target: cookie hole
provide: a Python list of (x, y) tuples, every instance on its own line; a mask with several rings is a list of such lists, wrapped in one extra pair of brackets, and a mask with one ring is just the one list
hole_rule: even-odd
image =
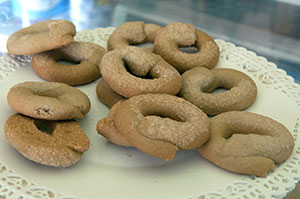
[(195, 46), (190, 46), (188, 47), (179, 47), (179, 49), (180, 51), (185, 53), (192, 54), (199, 52), (199, 49)]
[(131, 46), (133, 46), (143, 48), (151, 48), (155, 45), (151, 42), (143, 42), (145, 43), (131, 44)]
[(81, 63), (79, 62), (73, 61), (61, 60), (56, 61), (60, 64), (65, 65), (77, 65)]
[(41, 131), (47, 134), (51, 135), (54, 130), (55, 126), (54, 126), (53, 122), (45, 120), (35, 120), (34, 123), (37, 128)]
[(206, 93), (217, 94), (222, 93), (228, 91), (229, 89), (221, 87), (219, 87), (209, 92)]
[(126, 61), (124, 61), (124, 65), (127, 72), (131, 74), (133, 76), (138, 77), (144, 79), (156, 79), (154, 78), (150, 75), (150, 71), (148, 71), (148, 73), (144, 76), (139, 76), (133, 73), (130, 69)]
[(147, 113), (143, 114), (146, 118), (146, 116), (156, 116), (162, 118), (167, 118), (180, 122), (185, 122), (185, 118), (183, 118), (175, 114), (166, 113), (156, 110), (153, 110), (149, 111)]
[(227, 139), (231, 138), (234, 133), (230, 133), (224, 136), (226, 137), (223, 138)]
[[(48, 90), (45, 91), (35, 91), (34, 94), (35, 95), (42, 97), (53, 98), (57, 99), (61, 96), (56, 93), (58, 92), (52, 92)], [(45, 107), (39, 107), (35, 109), (36, 113), (36, 114), (41, 115), (52, 115), (51, 110), (49, 108)]]

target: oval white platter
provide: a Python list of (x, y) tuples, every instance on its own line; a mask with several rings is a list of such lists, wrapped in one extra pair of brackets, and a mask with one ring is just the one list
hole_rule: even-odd
[[(232, 68), (239, 70), (247, 74), (256, 82), (258, 89), (258, 95), (254, 104), (245, 111), (259, 113), (272, 118), (284, 124), (293, 135), (296, 145), (290, 158), (285, 162), (277, 167), (264, 178), (258, 178), (251, 176), (231, 173), (215, 166), (201, 157), (197, 150), (187, 151), (179, 151), (174, 159), (170, 161), (163, 161), (145, 154), (133, 148), (120, 147), (108, 142), (96, 132), (96, 124), (98, 120), (104, 118), (110, 110), (98, 100), (95, 91), (97, 81), (83, 86), (77, 87), (88, 95), (92, 104), (92, 108), (85, 118), (79, 122), (91, 141), (90, 150), (84, 154), (80, 162), (69, 168), (54, 168), (43, 166), (26, 159), (6, 142), (3, 130), (5, 120), (15, 112), (7, 105), (6, 96), (9, 89), (15, 84), (26, 81), (44, 81), (33, 72), (30, 62), (30, 57), (6, 55), (0, 58), (0, 128), (0, 198), (40, 198), (47, 199), (54, 198), (65, 199), (86, 198), (90, 199), (97, 198), (133, 198), (190, 199), (200, 199), (267, 198), (283, 198), (288, 191), (294, 188), (295, 184), (300, 178), (300, 146), (298, 137), (299, 129), (300, 87), (292, 78), (274, 64), (246, 49), (222, 40), (216, 40), (221, 53), (217, 67)], [(105, 47), (108, 38), (114, 27), (82, 31), (76, 34), (77, 41), (90, 41)]]

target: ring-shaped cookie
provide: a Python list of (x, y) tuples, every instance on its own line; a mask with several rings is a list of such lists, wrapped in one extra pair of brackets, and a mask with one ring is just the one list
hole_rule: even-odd
[[(198, 67), (185, 72), (182, 76), (182, 88), (180, 92), (180, 95), (187, 100), (198, 106), (201, 109), (208, 115), (215, 115), (223, 112), (230, 111), (236, 111), (244, 109), (251, 105), (255, 101), (257, 94), (257, 88), (255, 83), (250, 77), (243, 73), (239, 71), (233, 69), (223, 68), (219, 68), (211, 70), (204, 68)], [(209, 93), (218, 88), (224, 88), (229, 89), (223, 92), (217, 93)]]
[[(42, 78), (48, 81), (65, 83), (72, 86), (85, 84), (91, 82), (100, 77), (100, 72), (98, 67), (103, 55), (107, 52), (104, 48), (96, 44), (88, 42), (74, 42), (67, 46), (56, 49), (38, 54), (32, 56), (32, 66), (36, 74), (37, 74)], [(68, 65), (57, 62), (60, 61), (67, 61), (79, 64)]]
[(4, 130), (7, 141), (11, 145), (24, 156), (29, 159), (38, 163), (45, 165), (57, 167), (68, 167), (79, 161), (84, 152), (88, 150), (89, 146), (89, 140), (80, 126), (79, 122), (73, 120), (65, 121), (49, 121), (30, 118), (19, 114), (14, 114), (6, 121)]
[(123, 100), (127, 99), (126, 98), (113, 91), (105, 81), (104, 81), (102, 77), (98, 82), (97, 86), (96, 87), (96, 93), (99, 100), (104, 104), (110, 108), (119, 101)]
[(9, 91), (7, 95), (7, 101), (11, 108), (15, 110), (15, 111), (34, 118), (52, 120), (62, 120), (79, 118), (83, 118), (86, 113), (90, 110), (90, 101), (86, 94), (76, 88), (67, 85), (62, 83), (46, 82), (25, 82), (16, 85), (12, 87)]
[(8, 52), (17, 55), (31, 55), (46, 51), (65, 46), (75, 41), (73, 38), (76, 33), (75, 25), (71, 22), (66, 20), (48, 20), (41, 22), (37, 23), (30, 26), (22, 29), (14, 33), (8, 38), (7, 43), (7, 48)]
[(112, 90), (121, 95), (127, 98), (140, 94), (149, 93), (165, 93), (173, 95), (177, 94), (181, 88), (181, 77), (177, 70), (163, 60), (160, 56), (143, 49), (131, 46), (126, 48), (113, 50), (104, 55), (100, 64), (100, 69), (102, 77)]
[(118, 145), (123, 146), (132, 146), (126, 138), (120, 133), (119, 132), (116, 127), (114, 121), (115, 114), (117, 114), (117, 111), (122, 101), (118, 101), (118, 102), (114, 104), (111, 108), (109, 113), (108, 116), (102, 119), (97, 122), (97, 126), (96, 128), (97, 132), (111, 142)]
[[(216, 43), (210, 36), (203, 32), (199, 30), (195, 29), (193, 25), (176, 22), (167, 25), (157, 36), (155, 40), (154, 52), (162, 56), (164, 60), (165, 60), (177, 69), (181, 73), (182, 73), (192, 68), (199, 67), (205, 67), (211, 69), (215, 67), (218, 61), (219, 57), (219, 49)], [(199, 50), (195, 53), (188, 53), (184, 52), (179, 49), (181, 47), (190, 47), (193, 46)]]
[(132, 145), (144, 152), (153, 156), (166, 160), (172, 159), (175, 155), (177, 150), (182, 149), (194, 149), (199, 147), (209, 139), (210, 127), (209, 120), (206, 114), (194, 105), (183, 99), (172, 95), (164, 94), (142, 94), (130, 98), (120, 103), (114, 115), (113, 121), (119, 133)]
[(202, 156), (211, 162), (224, 169), (235, 173), (248, 174), (264, 177), (268, 172), (274, 168), (274, 164), (280, 163), (286, 160), (290, 155), (293, 149), (294, 143), (293, 138), (288, 129), (280, 123), (267, 117), (258, 114), (242, 111), (233, 111), (220, 114), (214, 117), (210, 120), (211, 126), (211, 132), (209, 141), (198, 149)]
[[(160, 26), (155, 24), (151, 24), (145, 23), (141, 21), (137, 21), (135, 22), (128, 22), (124, 23), (117, 28), (116, 29), (110, 36), (108, 40), (107, 47), (108, 50), (110, 50), (127, 47), (127, 46), (132, 45), (145, 43), (149, 42), (153, 44), (156, 37), (163, 27)], [(153, 47), (149, 49), (153, 50)]]

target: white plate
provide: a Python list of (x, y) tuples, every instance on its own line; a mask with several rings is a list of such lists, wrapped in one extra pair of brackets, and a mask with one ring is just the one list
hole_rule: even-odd
[[(90, 149), (85, 153), (80, 161), (72, 167), (63, 169), (43, 166), (26, 159), (6, 142), (3, 131), (3, 127), (6, 119), (15, 112), (6, 104), (6, 96), (9, 88), (17, 83), (27, 81), (43, 81), (33, 72), (28, 57), (14, 57), (6, 55), (0, 58), (0, 82), (1, 89), (0, 102), (0, 198), (63, 198), (67, 199), (80, 198), (156, 198), (168, 199), (215, 198), (231, 199), (236, 198), (280, 198), (293, 188), (300, 177), (300, 149), (298, 135), (299, 128), (300, 86), (293, 81), (283, 70), (277, 69), (276, 65), (250, 51), (221, 40), (216, 40), (221, 50), (221, 55), (217, 67), (235, 68), (248, 74), (256, 83), (258, 87), (258, 93), (257, 100), (247, 111), (259, 113), (272, 118), (284, 124), (294, 136), (296, 144), (293, 154), (286, 162), (280, 165), (265, 178), (256, 178), (252, 176), (234, 174), (218, 168), (201, 157), (197, 151), (179, 151), (173, 161), (164, 161), (145, 154), (133, 148), (120, 147), (109, 143), (96, 132), (96, 122), (106, 116), (109, 110), (97, 98), (95, 92), (97, 81), (87, 85), (78, 87), (88, 95), (92, 104), (92, 109), (84, 119), (80, 120), (82, 126), (91, 141)], [(77, 40), (94, 42), (106, 47), (107, 38), (114, 28), (81, 31), (76, 35)]]

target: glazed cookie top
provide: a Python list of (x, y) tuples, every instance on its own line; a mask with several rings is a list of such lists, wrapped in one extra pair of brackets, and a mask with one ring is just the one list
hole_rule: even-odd
[(30, 55), (61, 47), (61, 46), (65, 46), (75, 41), (73, 38), (76, 33), (75, 25), (71, 22), (66, 20), (48, 20), (41, 22), (37, 23), (30, 26), (22, 29), (12, 34), (8, 39), (7, 44), (7, 48), (8, 52), (17, 55)]
[(18, 112), (31, 117), (35, 118), (51, 120), (62, 120), (69, 119), (82, 118), (90, 109), (90, 100), (83, 92), (76, 88), (67, 85), (62, 83), (46, 82), (25, 82), (16, 85), (10, 89), (7, 96), (7, 100), (12, 109)]

